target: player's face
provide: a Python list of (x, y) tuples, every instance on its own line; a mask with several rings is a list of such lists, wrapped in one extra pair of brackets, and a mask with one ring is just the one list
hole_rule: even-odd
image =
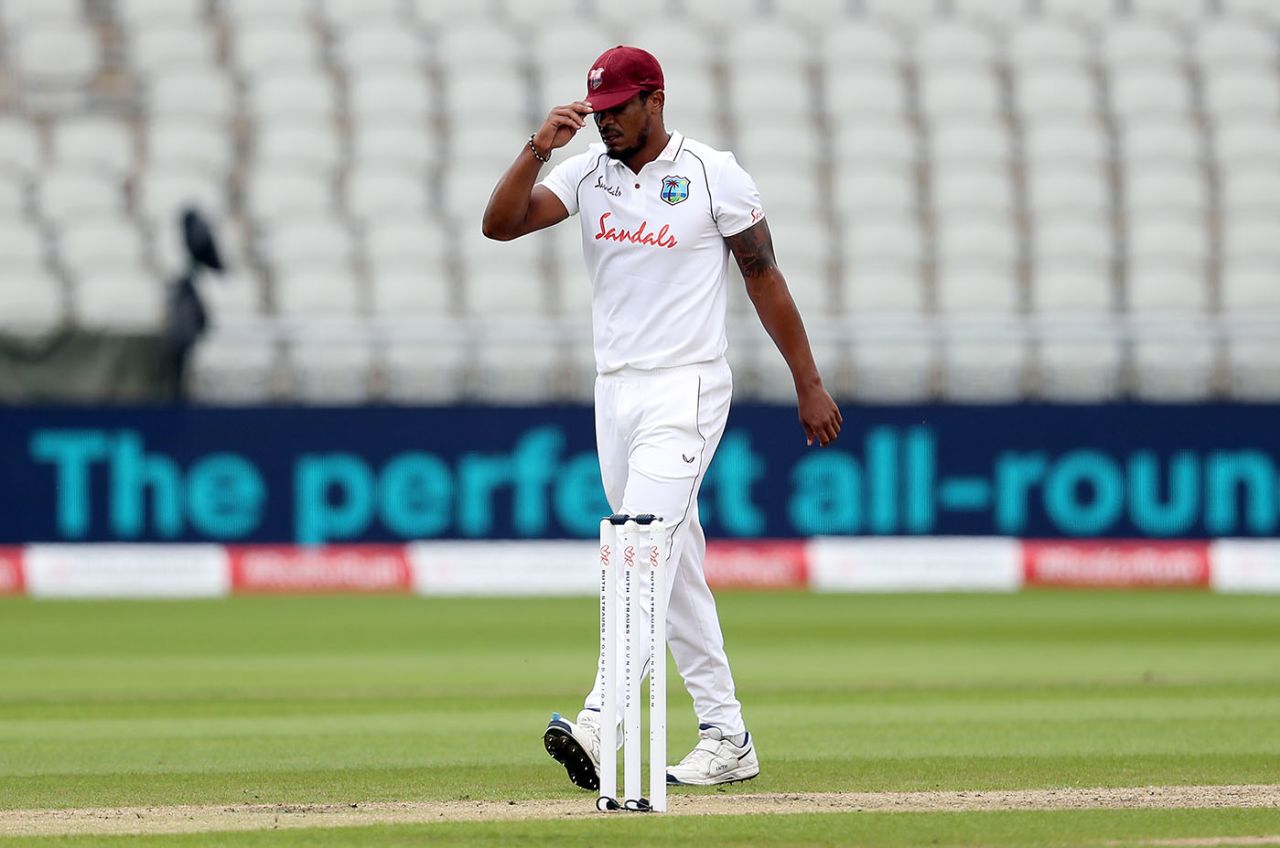
[(639, 95), (612, 109), (593, 113), (602, 140), (606, 147), (607, 155), (611, 158), (625, 161), (643, 149), (649, 141), (653, 117), (649, 107), (649, 98), (644, 95)]

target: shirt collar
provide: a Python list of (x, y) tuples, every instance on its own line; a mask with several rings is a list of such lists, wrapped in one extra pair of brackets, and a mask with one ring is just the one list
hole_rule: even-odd
[[(684, 136), (677, 131), (671, 129), (668, 143), (655, 159), (654, 162), (670, 162), (674, 163), (684, 144)], [(610, 166), (615, 167), (626, 168), (626, 165), (621, 160), (609, 159)]]

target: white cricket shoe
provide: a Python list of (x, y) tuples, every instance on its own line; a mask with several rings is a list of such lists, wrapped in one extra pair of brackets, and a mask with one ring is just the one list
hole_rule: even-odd
[(699, 732), (700, 742), (678, 765), (667, 767), (667, 783), (672, 784), (701, 785), (717, 785), (744, 781), (756, 777), (760, 771), (758, 760), (750, 734), (746, 732), (743, 746), (738, 746), (725, 738), (720, 728), (710, 725), (702, 725)]
[(596, 792), (599, 788), (600, 715), (597, 711), (585, 709), (578, 714), (576, 723), (563, 718), (559, 713), (553, 713), (543, 737), (544, 746), (551, 757), (564, 766), (573, 785)]

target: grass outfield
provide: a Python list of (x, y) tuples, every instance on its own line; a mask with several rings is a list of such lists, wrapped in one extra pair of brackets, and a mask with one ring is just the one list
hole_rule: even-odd
[[(580, 798), (588, 810), (592, 797), (573, 789), (541, 748), (540, 733), (551, 710), (575, 713), (594, 667), (594, 599), (523, 600), (338, 597), (142, 603), (0, 601), (0, 808), (9, 810), (189, 804), (306, 803)], [(1005, 596), (829, 596), (802, 594), (725, 594), (719, 603), (746, 715), (761, 752), (763, 775), (733, 792), (954, 790), (1280, 783), (1280, 598), (1180, 593), (1028, 593)], [(484, 822), (115, 839), (100, 836), (26, 839), (23, 844), (259, 845), (585, 844), (615, 837), (728, 844), (1138, 844), (1151, 839), (1280, 835), (1280, 810), (1195, 809), (822, 814), (785, 816)], [(671, 758), (682, 756), (697, 738), (689, 700), (672, 679)]]

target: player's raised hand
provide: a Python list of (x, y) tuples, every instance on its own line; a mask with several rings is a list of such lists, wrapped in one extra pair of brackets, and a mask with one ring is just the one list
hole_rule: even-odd
[(843, 421), (839, 408), (829, 394), (824, 388), (818, 386), (801, 391), (798, 396), (798, 410), (801, 423), (806, 435), (807, 445), (812, 445), (816, 439), (821, 447), (825, 447), (837, 438)]
[(549, 113), (543, 125), (535, 134), (534, 143), (539, 150), (549, 151), (563, 147), (569, 143), (579, 130), (585, 127), (586, 116), (592, 114), (592, 108), (586, 101), (576, 101), (569, 104), (555, 107)]

